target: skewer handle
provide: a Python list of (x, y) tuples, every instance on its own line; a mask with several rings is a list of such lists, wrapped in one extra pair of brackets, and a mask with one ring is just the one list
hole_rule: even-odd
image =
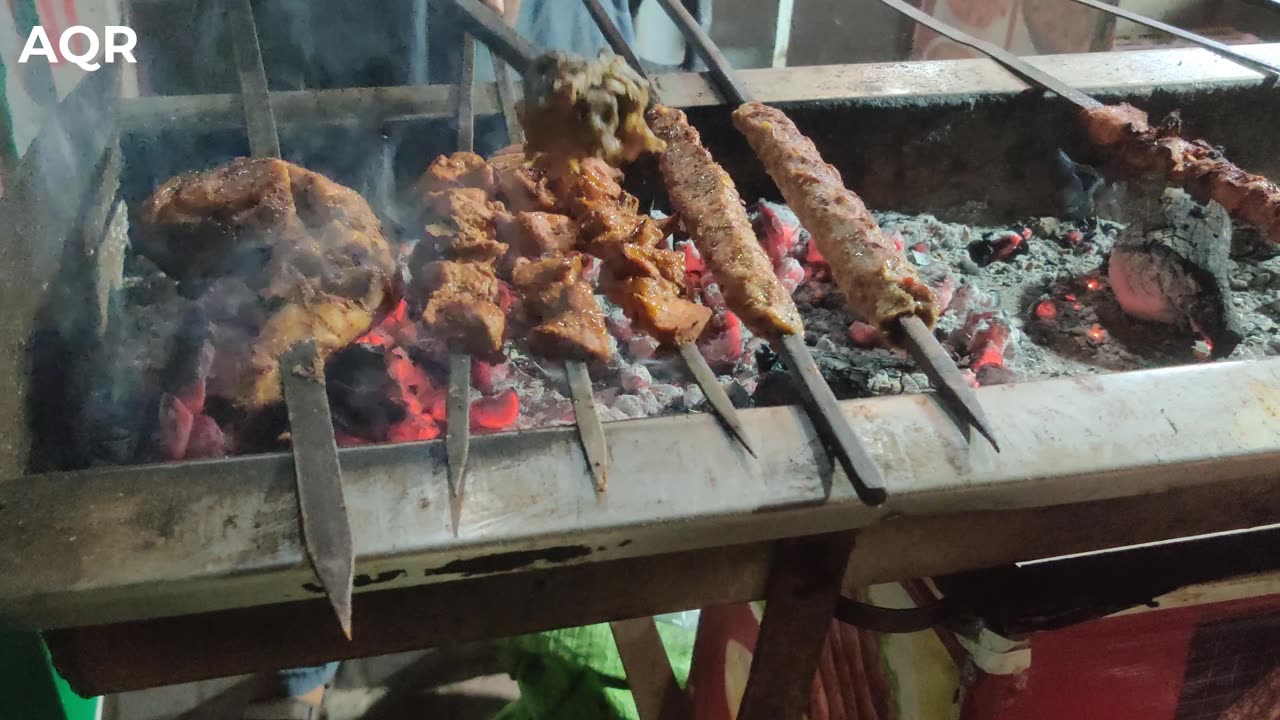
[(750, 101), (750, 95), (737, 78), (731, 66), (715, 44), (679, 0), (658, 0), (676, 25), (688, 43), (692, 45), (706, 64), (720, 92), (730, 104), (741, 105)]
[(501, 57), (522, 76), (531, 68), (540, 53), (534, 46), (517, 33), (495, 12), (477, 0), (431, 0), (436, 6), (453, 12), (464, 25), (466, 31), (475, 35), (493, 52)]

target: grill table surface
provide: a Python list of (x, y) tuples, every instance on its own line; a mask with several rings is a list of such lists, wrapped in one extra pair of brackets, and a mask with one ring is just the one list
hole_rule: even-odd
[[(596, 501), (572, 427), (473, 438), (466, 520), (457, 539), (449, 529), (443, 441), (341, 450), (357, 560), (354, 642), (299, 629), (326, 610), (300, 544), (290, 456), (283, 454), (22, 477), (0, 483), (0, 620), (31, 628), (70, 628), (49, 637), (64, 669), (83, 692), (104, 692), (667, 611), (761, 597), (775, 539), (859, 528), (847, 581), (852, 586), (1280, 522), (1280, 358), (987, 387), (978, 392), (1004, 443), (999, 455), (978, 438), (965, 438), (929, 394), (846, 401), (841, 405), (887, 475), (891, 499), (884, 507), (866, 508), (827, 461), (802, 413), (796, 407), (747, 409), (742, 420), (761, 445), (755, 462), (706, 414), (606, 424), (614, 471), (608, 494)], [(986, 60), (747, 72), (759, 96), (769, 101), (926, 102), (930, 96), (1009, 95), (1022, 88)], [(1125, 93), (1156, 86), (1195, 90), (1255, 86), (1262, 77), (1197, 49), (1039, 59), (1088, 90)], [(240, 124), (238, 101), (205, 97), (124, 100), (120, 120), (126, 129)], [(440, 87), (335, 93), (399, 97), (398, 112), (447, 113), (450, 93)], [(666, 76), (661, 91), (673, 104), (698, 107), (714, 97), (698, 76)], [(323, 93), (277, 93), (272, 96), (282, 126), (297, 122), (328, 97)], [(7, 339), (30, 335), (19, 314), (1, 319)], [(22, 352), (8, 348), (0, 377), (16, 377)], [(496, 111), (491, 88), (477, 94), (477, 114)], [(4, 416), (19, 438), (27, 431), (20, 408)], [(205, 659), (193, 663), (181, 648), (203, 647)], [(358, 103), (349, 104), (350, 121), (368, 120)], [(1280, 57), (1280, 45), (1254, 48), (1263, 57)], [(5, 277), (4, 293), (32, 285)], [(61, 218), (69, 238), (75, 218)]]

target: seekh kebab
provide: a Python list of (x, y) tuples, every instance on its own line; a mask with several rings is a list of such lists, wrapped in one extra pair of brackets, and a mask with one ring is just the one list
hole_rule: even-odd
[(754, 101), (734, 110), (733, 123), (746, 138), (789, 204), (828, 262), (834, 279), (854, 313), (881, 331), (882, 337), (892, 342), (900, 340), (899, 321), (905, 317), (917, 317), (932, 329), (939, 313), (935, 296), (895, 244), (883, 233), (857, 194), (846, 188), (838, 170), (823, 161), (816, 147), (783, 112)]
[(660, 158), (660, 169), (669, 198), (683, 225), (718, 282), (727, 304), (756, 335), (770, 337), (803, 332), (803, 323), (789, 293), (775, 275), (772, 263), (756, 237), (742, 201), (730, 177), (702, 145), (698, 131), (690, 125), (685, 114), (678, 110), (658, 105), (648, 111), (648, 119), (657, 136), (665, 142), (667, 148)]
[(1263, 176), (1248, 173), (1224, 158), (1220, 152), (1202, 140), (1187, 140), (1179, 137), (1177, 123), (1152, 127), (1146, 113), (1128, 104), (1117, 104), (1082, 110), (1081, 116), (1089, 141), (1109, 151), (1124, 171), (1131, 174), (1164, 176), (1180, 184), (1200, 202), (1217, 201), (1234, 218), (1259, 228), (1272, 243), (1280, 243), (1280, 187)]

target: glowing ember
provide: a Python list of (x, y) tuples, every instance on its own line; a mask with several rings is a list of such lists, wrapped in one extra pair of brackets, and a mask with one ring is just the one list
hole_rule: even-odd
[(1098, 278), (1094, 277), (1088, 277), (1084, 282), (1086, 289), (1092, 291), (1097, 290), (1101, 284)]
[(1035, 316), (1041, 320), (1048, 321), (1055, 319), (1058, 313), (1056, 304), (1051, 300), (1044, 300), (1037, 304), (1034, 310)]
[(519, 397), (515, 390), (509, 388), (496, 396), (481, 398), (473, 401), (471, 408), (471, 430), (489, 430), (496, 431), (510, 428), (515, 422), (519, 414)]
[(1094, 344), (1101, 344), (1106, 341), (1107, 333), (1100, 325), (1094, 324), (1087, 331), (1087, 338)]
[(387, 435), (387, 441), (395, 443), (431, 440), (440, 436), (441, 432), (439, 425), (429, 417), (424, 417), (420, 415), (410, 414), (402, 421), (392, 426)]
[(1067, 233), (1065, 237), (1067, 244), (1074, 246), (1078, 246), (1083, 242), (1084, 238), (1083, 234), (1079, 230), (1074, 230)]
[(757, 233), (760, 237), (761, 242), (774, 265), (779, 265), (793, 250), (799, 235), (798, 226), (789, 226), (767, 204), (762, 202), (758, 206), (759, 212)]
[(871, 348), (880, 345), (880, 336), (879, 332), (875, 327), (860, 321), (856, 321), (848, 327), (848, 335), (855, 346), (862, 348)]
[(1069, 293), (1064, 295), (1064, 299), (1069, 302), (1073, 303), (1077, 301), (1077, 297), (1074, 293)]
[(1195, 342), (1193, 346), (1193, 352), (1196, 358), (1202, 361), (1211, 359), (1213, 351), (1213, 341), (1207, 338), (1204, 338)]
[(167, 459), (176, 460), (186, 458), (194, 419), (192, 412), (176, 396), (166, 393), (161, 396), (159, 411), (160, 429), (159, 434), (161, 447)]
[(817, 246), (817, 243), (811, 238), (808, 243), (806, 249), (805, 262), (811, 265), (820, 264), (826, 266), (827, 262)]
[(732, 311), (726, 310), (722, 315), (718, 315), (712, 322), (721, 328), (720, 333), (708, 342), (704, 343), (701, 349), (704, 355), (713, 366), (735, 364), (743, 355), (743, 327), (740, 319)]
[(194, 459), (223, 457), (228, 454), (227, 442), (223, 432), (215, 420), (207, 415), (201, 415), (194, 418), (193, 424), (190, 432), (185, 458)]

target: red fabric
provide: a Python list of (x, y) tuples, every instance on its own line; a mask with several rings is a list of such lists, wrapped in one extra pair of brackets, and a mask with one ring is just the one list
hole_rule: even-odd
[(1014, 676), (982, 676), (967, 695), (961, 720), (1173, 720), (1176, 713), (1189, 647), (1197, 626), (1207, 621), (1252, 615), (1280, 609), (1280, 595), (1109, 618), (1057, 631), (1036, 634), (1032, 639), (1032, 666), (1026, 673)]

